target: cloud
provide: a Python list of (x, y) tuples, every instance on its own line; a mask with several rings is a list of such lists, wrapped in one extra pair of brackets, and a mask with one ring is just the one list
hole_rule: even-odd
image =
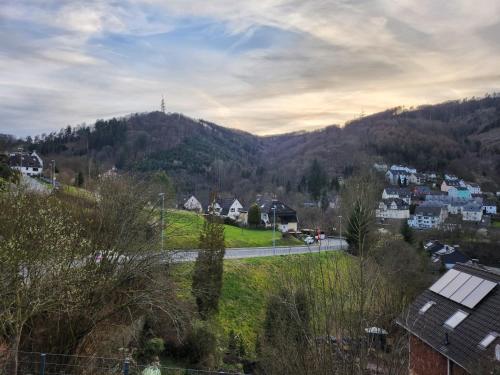
[(483, 94), (497, 89), (500, 85), (497, 63), (500, 57), (498, 29), (500, 24), (500, 3), (495, 0), (468, 1), (420, 0), (359, 0), (347, 2), (342, 0), (271, 0), (249, 1), (219, 0), (131, 0), (45, 1), (41, 3), (24, 0), (9, 0), (0, 6), (0, 100), (1, 132), (14, 133), (22, 136), (55, 130), (63, 126), (112, 116), (158, 109), (162, 93), (166, 96), (168, 109), (245, 130), (265, 134), (315, 128), (334, 123), (342, 123), (359, 115), (399, 105), (409, 106)]

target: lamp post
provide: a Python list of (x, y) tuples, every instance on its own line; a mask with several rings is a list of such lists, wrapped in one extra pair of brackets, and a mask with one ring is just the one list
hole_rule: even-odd
[(162, 200), (161, 219), (161, 250), (163, 253), (164, 247), (164, 199), (165, 193), (159, 193), (159, 197), (160, 196)]

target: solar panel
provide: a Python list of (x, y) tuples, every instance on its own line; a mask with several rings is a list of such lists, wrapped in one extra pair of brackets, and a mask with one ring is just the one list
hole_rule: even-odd
[(498, 284), (485, 279), (452, 269), (446, 273), (429, 288), (432, 291), (444, 297), (468, 307), (473, 308)]
[(442, 289), (457, 276), (461, 273), (460, 272), (453, 269), (451, 269), (432, 285), (429, 289), (434, 292), (439, 294)]
[(449, 298), (471, 278), (471, 275), (464, 273), (459, 273), (448, 285), (441, 290), (439, 294), (443, 296), (444, 297)]
[(472, 292), (460, 303), (470, 308), (474, 308), (496, 285), (496, 283), (487, 280), (483, 280)]
[(453, 295), (451, 295), (450, 299), (456, 302), (460, 303), (479, 285), (483, 280), (483, 279), (476, 276), (471, 276), (462, 286), (462, 287), (457, 290)]

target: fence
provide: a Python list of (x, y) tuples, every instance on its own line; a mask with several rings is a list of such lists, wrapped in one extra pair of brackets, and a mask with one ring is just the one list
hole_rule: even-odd
[(124, 358), (126, 359), (107, 358), (92, 356), (80, 356), (70, 355), (19, 351), (17, 352), (5, 350), (7, 351), (0, 351), (0, 375), (161, 375), (238, 375), (241, 373), (168, 367), (164, 366), (150, 366), (136, 363), (133, 359)]

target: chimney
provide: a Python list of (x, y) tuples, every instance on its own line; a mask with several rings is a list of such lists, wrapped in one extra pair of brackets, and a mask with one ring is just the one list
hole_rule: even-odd
[(449, 345), (449, 337), (447, 332), (446, 331), (445, 336), (444, 345)]

